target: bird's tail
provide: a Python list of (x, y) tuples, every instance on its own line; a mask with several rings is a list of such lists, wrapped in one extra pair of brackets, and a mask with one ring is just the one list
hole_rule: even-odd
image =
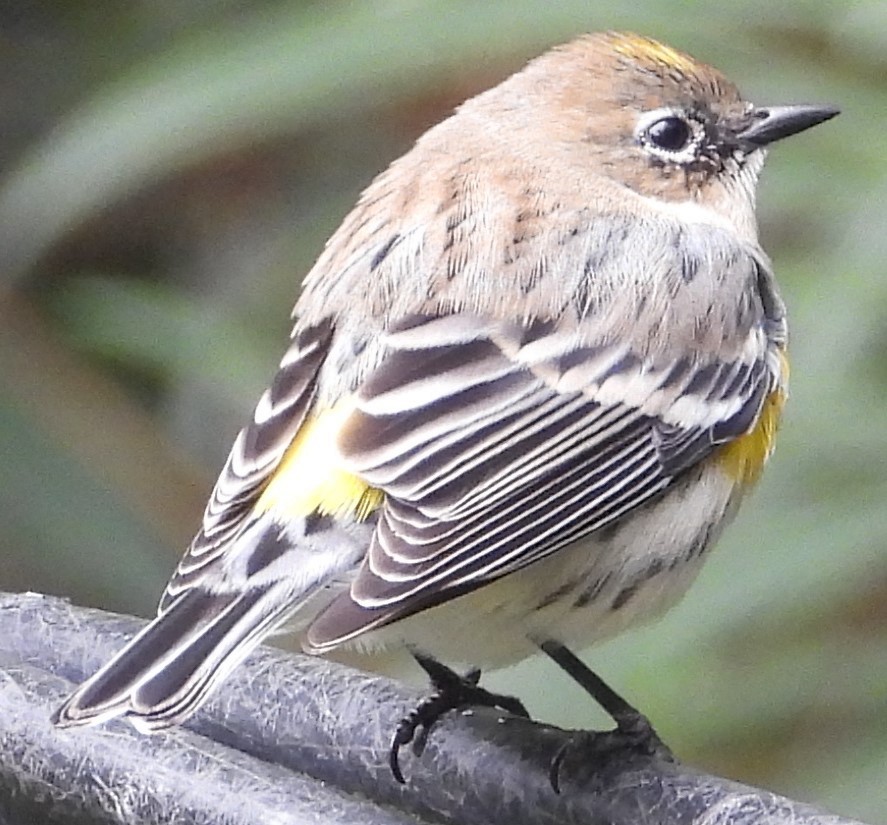
[(66, 727), (94, 724), (119, 716), (127, 716), (138, 729), (148, 732), (179, 723), (195, 711), (214, 687), (255, 648), (261, 639), (299, 606), (284, 582), (278, 581), (238, 592), (212, 592), (198, 586), (187, 589), (133, 639), (106, 665), (77, 689), (54, 714), (55, 725)]

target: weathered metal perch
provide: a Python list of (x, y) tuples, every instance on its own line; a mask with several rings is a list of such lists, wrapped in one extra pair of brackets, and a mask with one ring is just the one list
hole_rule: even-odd
[(392, 780), (387, 761), (388, 740), (396, 724), (417, 696), (385, 678), (363, 674), (332, 663), (262, 648), (246, 661), (186, 727), (144, 737), (122, 720), (97, 728), (55, 730), (48, 718), (70, 687), (97, 668), (141, 626), (142, 620), (72, 606), (61, 599), (33, 594), (0, 594), (0, 824), (173, 822), (250, 824), (318, 822), (387, 825), (430, 822), (469, 825), (561, 823), (756, 825), (853, 825), (850, 821), (762, 790), (705, 774), (683, 765), (619, 753), (599, 764), (571, 764), (564, 775), (564, 792), (555, 795), (548, 781), (548, 764), (568, 736), (563, 730), (481, 709), (467, 714), (450, 714), (435, 727), (422, 757), (402, 754), (408, 781), (404, 787)]

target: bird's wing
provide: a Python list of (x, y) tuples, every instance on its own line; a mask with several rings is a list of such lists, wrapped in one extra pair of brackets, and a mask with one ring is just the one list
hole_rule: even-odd
[(262, 395), (250, 423), (239, 432), (206, 506), (201, 527), (167, 586), (159, 607), (160, 614), (185, 590), (217, 562), (244, 528), (259, 498), (307, 417), (315, 397), (318, 372), (328, 352), (333, 330), (329, 321), (312, 326), (297, 328), (270, 386)]
[(341, 434), (340, 447), (353, 471), (387, 494), (369, 552), (349, 592), (334, 600), (309, 629), (308, 644), (318, 652), (375, 627), (462, 594), (519, 569), (616, 520), (663, 491), (684, 470), (752, 428), (775, 381), (769, 342), (759, 325), (748, 331), (748, 341), (726, 360), (719, 352), (695, 353), (658, 362), (635, 354), (630, 346), (604, 342), (582, 344), (573, 330), (543, 321), (519, 325), (465, 314), (407, 319), (390, 334), (388, 358), (359, 391), (356, 411)]
[(317, 565), (300, 575), (284, 575), (300, 568), (298, 552), (285, 564), (266, 571), (269, 561), (294, 549), (276, 519), (266, 517), (260, 506), (261, 498), (311, 415), (315, 402), (319, 372), (326, 359), (333, 333), (331, 324), (299, 325), (270, 388), (262, 395), (251, 422), (239, 433), (206, 507), (202, 526), (167, 587), (155, 619), (69, 697), (54, 715), (57, 725), (83, 725), (127, 714), (141, 730), (155, 730), (183, 720), (200, 704), (209, 692), (260, 640), (341, 566), (353, 566), (355, 560), (332, 553), (325, 567)]

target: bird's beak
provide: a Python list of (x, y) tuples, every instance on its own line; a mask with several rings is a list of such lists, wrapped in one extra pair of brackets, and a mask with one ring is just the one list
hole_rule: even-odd
[(753, 110), (750, 123), (738, 132), (737, 137), (742, 141), (756, 148), (761, 147), (793, 135), (824, 122), (836, 116), (840, 110), (834, 106), (818, 105), (789, 105), (785, 106), (757, 107)]

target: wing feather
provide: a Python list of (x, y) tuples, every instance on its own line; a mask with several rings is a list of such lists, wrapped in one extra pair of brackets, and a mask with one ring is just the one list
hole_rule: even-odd
[(392, 352), (359, 391), (357, 405), (339, 445), (350, 468), (370, 484), (385, 490), (386, 498), (369, 551), (349, 593), (334, 600), (309, 629), (309, 644), (321, 649), (484, 584), (538, 560), (586, 534), (607, 526), (664, 491), (681, 473), (753, 425), (776, 378), (768, 367), (767, 341), (755, 328), (740, 348), (732, 341), (728, 356), (713, 351), (658, 361), (617, 345), (566, 333), (549, 321), (521, 326), (465, 315), (411, 319), (392, 333)]
[(296, 331), (271, 385), (260, 398), (251, 422), (239, 432), (206, 506), (201, 530), (195, 537), (167, 586), (158, 610), (162, 614), (180, 593), (189, 586), (221, 556), (247, 524), (254, 505), (307, 416), (315, 396), (317, 374), (327, 354), (332, 335), (332, 326), (328, 321)]

